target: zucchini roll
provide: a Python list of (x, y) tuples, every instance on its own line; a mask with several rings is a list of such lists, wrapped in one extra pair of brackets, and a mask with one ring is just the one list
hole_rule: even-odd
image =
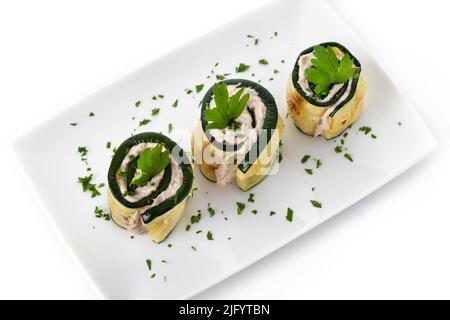
[(183, 214), (188, 196), (191, 191), (193, 183), (193, 172), (191, 163), (185, 152), (173, 141), (167, 137), (158, 133), (149, 132), (136, 135), (124, 141), (114, 154), (108, 173), (108, 200), (112, 218), (117, 225), (138, 234), (148, 233), (152, 240), (158, 243), (164, 240), (175, 226)]
[(295, 63), (294, 68), (287, 87), (287, 99), (289, 114), (298, 128), (304, 133), (315, 137), (321, 135), (327, 139), (331, 139), (339, 135), (355, 121), (359, 118), (364, 104), (364, 97), (366, 93), (366, 81), (361, 75), (361, 64), (344, 46), (333, 42), (328, 42), (307, 49), (301, 52)]
[(194, 129), (192, 140), (192, 149), (196, 162), (200, 167), (201, 172), (210, 180), (222, 186), (235, 182), (241, 190), (246, 191), (260, 182), (268, 175), (273, 163), (278, 157), (278, 150), (282, 136), (283, 124), (273, 97), (267, 90), (258, 84), (251, 81), (240, 79), (230, 79), (218, 83), (208, 90), (201, 103), (201, 118)]

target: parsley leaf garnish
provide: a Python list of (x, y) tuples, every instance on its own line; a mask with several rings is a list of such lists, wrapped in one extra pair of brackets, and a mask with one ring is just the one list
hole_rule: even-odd
[(137, 162), (137, 173), (130, 184), (134, 185), (144, 185), (163, 170), (170, 162), (168, 150), (162, 151), (163, 145), (159, 144), (152, 148), (148, 148), (143, 151), (140, 156)]
[(270, 63), (265, 59), (260, 59), (259, 62), (259, 64), (263, 65), (267, 65)]
[(250, 193), (248, 198), (248, 202), (253, 203), (255, 202), (254, 195), (253, 193)]
[(310, 82), (315, 85), (314, 90), (315, 94), (319, 96), (323, 96), (327, 95), (332, 85), (344, 83), (352, 77), (356, 70), (353, 66), (354, 61), (347, 52), (339, 62), (335, 52), (331, 46), (326, 47), (320, 46), (315, 46), (313, 51), (314, 57), (311, 61), (313, 65), (305, 71), (306, 79)]
[(214, 99), (216, 106), (214, 109), (206, 109), (205, 114), (205, 120), (209, 122), (206, 128), (209, 129), (223, 129), (233, 124), (235, 119), (242, 113), (250, 97), (249, 93), (242, 96), (244, 89), (243, 87), (237, 92), (233, 96), (229, 97), (227, 86), (225, 83), (220, 83), (213, 86)]
[(173, 108), (176, 108), (178, 105), (178, 98), (177, 101), (176, 99), (172, 105)]
[(213, 235), (209, 230), (207, 234), (207, 239), (210, 240), (214, 240)]
[(311, 169), (307, 169), (309, 168), (305, 169), (305, 172), (309, 174), (310, 175), (314, 174), (313, 173), (313, 170)]
[(159, 114), (160, 110), (159, 108), (153, 108), (151, 111), (152, 116), (155, 116)]

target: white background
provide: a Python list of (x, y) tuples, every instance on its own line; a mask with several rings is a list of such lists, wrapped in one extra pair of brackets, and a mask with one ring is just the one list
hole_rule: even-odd
[[(444, 96), (450, 93), (450, 22), (448, 1), (379, 0), (375, 1), (331, 0), (332, 4), (361, 37), (378, 61), (415, 106), (439, 142), (439, 149), (424, 161), (375, 193), (321, 226), (261, 261), (196, 297), (200, 299), (254, 299), (354, 298), (450, 298), (450, 186), (450, 102)], [(89, 299), (98, 297), (43, 214), (24, 179), (9, 147), (14, 138), (89, 94), (148, 62), (233, 19), (262, 5), (271, 0), (121, 1), (0, 0), (0, 133), (2, 148), (0, 162), (2, 181), (0, 185), (0, 298)]]

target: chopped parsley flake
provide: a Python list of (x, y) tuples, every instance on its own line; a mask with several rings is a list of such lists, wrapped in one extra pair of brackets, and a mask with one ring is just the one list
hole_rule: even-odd
[(215, 211), (210, 205), (210, 203), (208, 203), (208, 207), (207, 210), (209, 213), (211, 218), (212, 217), (215, 215)]
[(359, 128), (359, 131), (364, 132), (365, 136), (366, 135), (372, 131), (372, 129), (371, 128), (366, 126), (363, 126)]
[(274, 74), (278, 74), (279, 72), (279, 70), (275, 69), (274, 70)]
[(255, 209), (251, 211), (252, 213), (256, 215), (256, 214), (259, 212)]
[(88, 151), (87, 147), (80, 147), (82, 146), (78, 147), (78, 153), (80, 153), (81, 157), (86, 157), (88, 153)]
[(402, 122), (399, 122), (397, 123), (399, 127), (400, 126), (402, 125)]
[(377, 137), (375, 134), (371, 134), (371, 138), (374, 139), (378, 138)]
[(199, 213), (196, 215), (191, 216), (191, 224), (199, 223), (201, 219), (201, 213)]
[(322, 203), (318, 201), (314, 200), (310, 200), (310, 203), (314, 206), (312, 207), (318, 208), (322, 208)]
[(313, 175), (313, 170), (311, 169), (305, 169), (305, 172), (309, 174), (309, 175)]
[(237, 214), (240, 215), (241, 215), (243, 211), (245, 208), (245, 204), (240, 202), (236, 202), (237, 208)]
[(196, 85), (195, 90), (196, 88), (196, 93), (198, 93), (202, 91), (204, 87), (204, 84), (198, 84), (200, 85)]
[(344, 139), (345, 138), (348, 136), (348, 132), (345, 132), (343, 135)]
[(353, 162), (353, 158), (352, 158), (351, 154), (346, 153), (344, 156), (345, 158), (352, 162)]
[(151, 271), (152, 269), (152, 263), (150, 259), (147, 259), (146, 262), (148, 270)]
[(174, 245), (171, 244), (166, 245), (169, 247), (167, 248), (170, 248)]
[(151, 120), (146, 118), (144, 119), (139, 122), (139, 126), (143, 126), (148, 124), (152, 121)]
[(260, 59), (259, 62), (259, 64), (263, 65), (267, 65), (270, 63), (265, 59)]
[(312, 156), (308, 155), (304, 155), (302, 159), (301, 160), (302, 165), (303, 164), (307, 162), (310, 158)]
[(197, 251), (196, 247), (195, 246), (191, 246), (191, 247), (193, 251)]
[(91, 192), (91, 197), (93, 198), (102, 194), (97, 190), (96, 185), (91, 183), (92, 182), (93, 174), (90, 175), (85, 177), (80, 177), (78, 178), (78, 182), (82, 185), (83, 191), (84, 192)]
[(243, 63), (240, 63), (238, 67), (235, 68), (236, 73), (241, 73), (247, 71), (250, 67), (250, 66)]
[(252, 193), (250, 193), (248, 198), (248, 202), (253, 203), (255, 202), (254, 196), (256, 196)]
[(272, 216), (276, 214), (276, 212), (274, 211), (270, 211), (270, 216)]
[(89, 115), (89, 117), (93, 117), (96, 115), (92, 112), (90, 112)]
[(185, 230), (188, 231), (190, 231), (191, 227), (192, 226), (188, 224), (188, 226), (187, 224)]
[(69, 124), (71, 125), (70, 126), (74, 127), (78, 125), (78, 123), (74, 122)]
[(192, 93), (193, 91), (192, 90), (187, 88), (186, 90), (185, 88), (185, 91), (188, 95)]
[(316, 162), (316, 168), (318, 169), (322, 164), (321, 160), (319, 159), (317, 159)]
[(177, 101), (176, 99), (172, 105), (173, 108), (176, 108), (178, 105), (178, 98)]
[(290, 222), (292, 222), (293, 218), (293, 210), (290, 208), (288, 208), (287, 211), (286, 219)]
[(154, 272), (151, 276), (152, 279), (156, 277), (156, 274)]
[(169, 263), (165, 260), (161, 260), (162, 263)]
[(108, 141), (106, 144), (106, 148), (109, 149), (111, 148), (111, 142)]
[(141, 101), (136, 101), (135, 103), (135, 107), (139, 107), (141, 105)]
[(168, 126), (168, 133), (171, 133), (173, 129), (173, 127), (172, 123), (169, 123)]
[(342, 146), (336, 146), (334, 150), (336, 153), (342, 153)]
[(159, 114), (160, 110), (159, 108), (153, 108), (151, 111), (152, 116), (155, 116)]
[(213, 235), (209, 230), (207, 234), (207, 239), (210, 240), (214, 240)]

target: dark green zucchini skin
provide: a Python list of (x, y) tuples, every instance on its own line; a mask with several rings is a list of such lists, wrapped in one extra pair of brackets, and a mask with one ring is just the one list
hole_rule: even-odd
[[(306, 54), (313, 52), (314, 46), (308, 48), (301, 52), (295, 61), (294, 67), (292, 73), (292, 82), (298, 94), (311, 104), (318, 107), (329, 107), (335, 103), (340, 99), (347, 89), (350, 81), (345, 82), (343, 86), (330, 101), (324, 102), (319, 102), (313, 98), (306, 95), (306, 94), (301, 87), (298, 82), (299, 78), (299, 67), (298, 62), (301, 57)], [(336, 42), (325, 42), (318, 45), (325, 47), (335, 47), (339, 48), (342, 52), (347, 53), (354, 60), (354, 64), (356, 67), (356, 71), (354, 75), (350, 93), (348, 97), (338, 105), (330, 115), (332, 117), (346, 104), (352, 99), (356, 91), (360, 76), (361, 72), (361, 65), (358, 59), (346, 48), (342, 45)]]
[[(136, 202), (130, 202), (125, 199), (121, 192), (116, 179), (116, 175), (120, 167), (122, 162), (132, 147), (138, 144), (147, 142), (163, 144), (171, 153), (175, 158), (181, 169), (183, 174), (183, 180), (182, 184), (174, 196), (167, 199), (161, 203), (142, 214), (142, 219), (144, 223), (148, 223), (175, 207), (187, 197), (192, 187), (193, 181), (193, 172), (191, 163), (186, 153), (173, 141), (169, 138), (159, 133), (151, 132), (147, 132), (138, 134), (125, 140), (119, 147), (115, 153), (111, 162), (108, 172), (108, 182), (112, 195), (123, 205), (128, 208), (140, 208), (152, 204), (155, 198), (163, 191), (167, 189), (171, 179), (171, 168), (169, 164), (164, 171), (163, 177), (157, 189), (150, 195)], [(172, 151), (175, 147), (180, 152), (177, 154), (173, 154)]]
[[(275, 100), (270, 92), (262, 86), (252, 81), (243, 79), (227, 79), (218, 83), (224, 83), (228, 85), (240, 85), (240, 87), (251, 88), (255, 90), (266, 106), (266, 115), (262, 128), (267, 134), (266, 144), (270, 141), (274, 129), (276, 129), (278, 118), (278, 109)], [(217, 148), (224, 151), (230, 151), (237, 150), (238, 146), (222, 144), (215, 141), (206, 127), (208, 123), (205, 119), (205, 112), (207, 108), (209, 108), (210, 103), (213, 98), (213, 86), (206, 93), (201, 103), (201, 119), (202, 129), (209, 141)], [(238, 169), (245, 173), (247, 172), (252, 165), (250, 161), (250, 154), (255, 154), (259, 157), (260, 154), (264, 149), (266, 145), (259, 146), (259, 136), (258, 141), (246, 155), (244, 160), (238, 165)]]

